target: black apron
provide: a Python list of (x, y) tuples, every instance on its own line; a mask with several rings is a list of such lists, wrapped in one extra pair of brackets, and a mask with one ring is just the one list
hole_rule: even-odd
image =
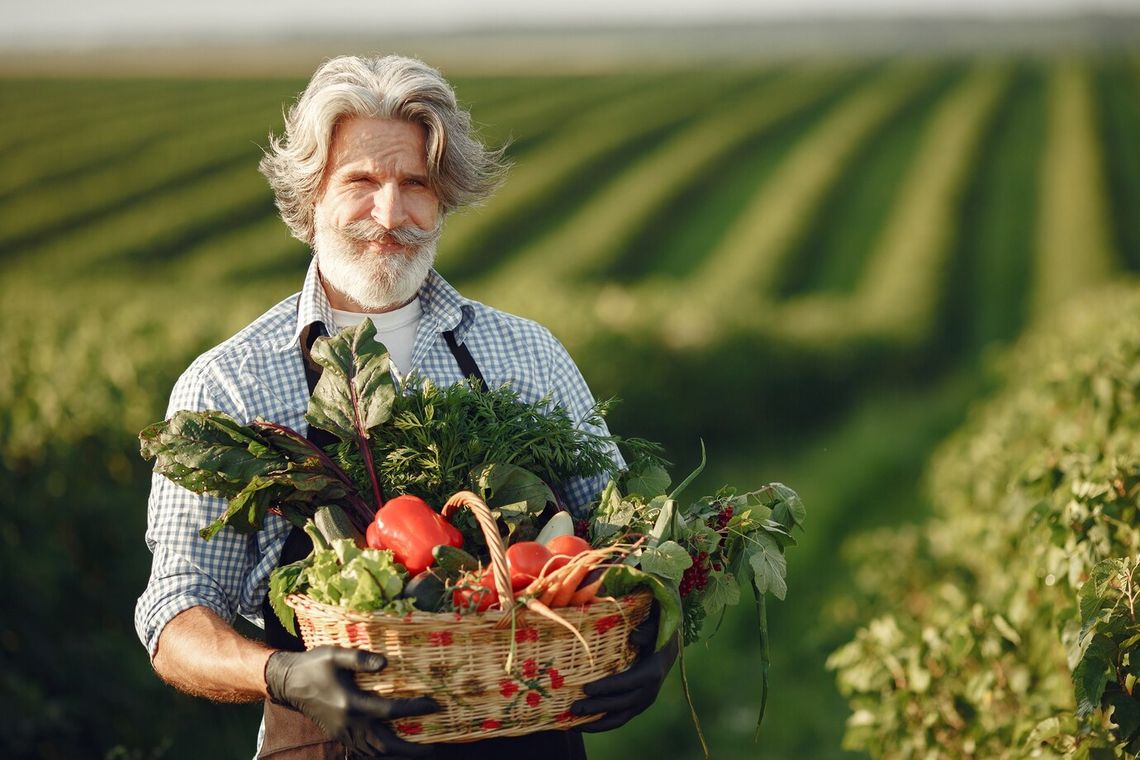
[[(502, 737), (461, 744), (438, 744), (431, 758), (438, 760), (530, 760), (586, 760), (585, 747), (581, 734), (575, 731), (545, 731), (518, 737)], [(349, 756), (343, 745), (329, 739), (318, 726), (298, 711), (266, 700), (264, 714), (265, 731), (259, 756), (268, 760), (332, 760)], [(305, 651), (302, 640), (284, 629), (266, 598), (262, 605), (266, 644), (273, 648), (291, 651)], [(316, 323), (305, 330), (301, 342), (302, 359), (310, 396), (320, 377), (321, 369), (310, 357), (312, 345), (324, 333), (322, 324)], [(278, 566), (302, 560), (312, 552), (311, 538), (295, 525), (287, 537)], [(443, 335), (452, 354), (464, 375), (478, 380), (486, 388), (482, 374), (466, 346), (457, 342), (453, 332), (447, 331)], [(306, 435), (309, 440), (322, 448), (335, 442), (335, 437), (326, 431), (310, 427)]]

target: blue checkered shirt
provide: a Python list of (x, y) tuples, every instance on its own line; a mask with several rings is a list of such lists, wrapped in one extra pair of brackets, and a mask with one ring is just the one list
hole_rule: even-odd
[[(162, 628), (175, 616), (190, 607), (205, 606), (231, 622), (239, 614), (261, 627), (261, 611), (270, 572), (277, 565), (291, 525), (281, 517), (269, 516), (262, 530), (247, 537), (227, 528), (205, 542), (197, 533), (224, 511), (224, 500), (196, 495), (161, 476), (154, 474), (148, 508), (147, 544), (153, 554), (151, 577), (136, 606), (135, 623), (138, 635), (153, 657)], [(464, 298), (433, 270), (418, 293), (423, 312), (408, 369), (443, 386), (464, 378), (441, 333), (450, 330), (470, 351), (490, 388), (509, 383), (527, 403), (549, 396), (576, 420), (584, 420), (595, 400), (569, 354), (545, 327)], [(259, 416), (304, 432), (308, 393), (299, 344), (302, 329), (318, 321), (333, 333), (336, 323), (313, 261), (301, 292), (282, 301), (233, 337), (197, 358), (175, 384), (166, 416), (180, 410), (220, 410), (246, 423)], [(561, 494), (576, 515), (602, 490), (601, 477), (561, 483)], [(622, 467), (620, 454), (614, 449), (615, 460)]]

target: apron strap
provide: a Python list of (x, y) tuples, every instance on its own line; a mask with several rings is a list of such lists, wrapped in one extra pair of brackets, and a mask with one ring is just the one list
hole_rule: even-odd
[(477, 379), (483, 389), (487, 388), (486, 382), (477, 364), (465, 344), (458, 343), (453, 331), (448, 330), (442, 333), (447, 345), (465, 377)]

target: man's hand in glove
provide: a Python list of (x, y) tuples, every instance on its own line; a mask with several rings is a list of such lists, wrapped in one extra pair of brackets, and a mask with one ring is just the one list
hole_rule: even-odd
[(268, 693), (274, 702), (297, 709), (316, 723), (329, 737), (342, 743), (350, 750), (363, 754), (414, 758), (428, 755), (433, 751), (430, 746), (407, 742), (399, 738), (383, 721), (435, 712), (440, 709), (438, 703), (427, 697), (411, 699), (386, 699), (360, 689), (352, 675), (357, 672), (378, 672), (388, 664), (384, 655), (364, 651), (328, 646), (324, 646), (305, 652), (275, 652), (266, 663), (265, 674)]
[(619, 727), (648, 708), (655, 700), (678, 654), (679, 641), (676, 633), (660, 651), (653, 652), (658, 630), (659, 608), (655, 602), (650, 616), (630, 634), (630, 641), (640, 654), (627, 670), (586, 684), (583, 690), (588, 697), (571, 704), (571, 712), (576, 715), (604, 713), (603, 717), (596, 721), (579, 726), (577, 730), (588, 732), (606, 731)]

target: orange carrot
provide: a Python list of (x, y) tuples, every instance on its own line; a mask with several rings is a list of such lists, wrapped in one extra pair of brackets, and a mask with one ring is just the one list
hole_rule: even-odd
[(579, 585), (594, 566), (593, 562), (586, 560), (565, 566), (571, 569), (567, 574), (564, 580), (559, 584), (551, 602), (548, 606), (553, 607), (563, 607), (568, 605)]
[(553, 601), (559, 590), (559, 586), (556, 584), (551, 584), (536, 598), (539, 602), (548, 607), (552, 606)]
[(599, 572), (596, 578), (591, 580), (587, 579), (585, 583), (575, 590), (570, 599), (569, 606), (577, 606), (587, 604), (593, 601), (596, 597), (598, 592), (603, 584), (605, 574), (604, 570)]

